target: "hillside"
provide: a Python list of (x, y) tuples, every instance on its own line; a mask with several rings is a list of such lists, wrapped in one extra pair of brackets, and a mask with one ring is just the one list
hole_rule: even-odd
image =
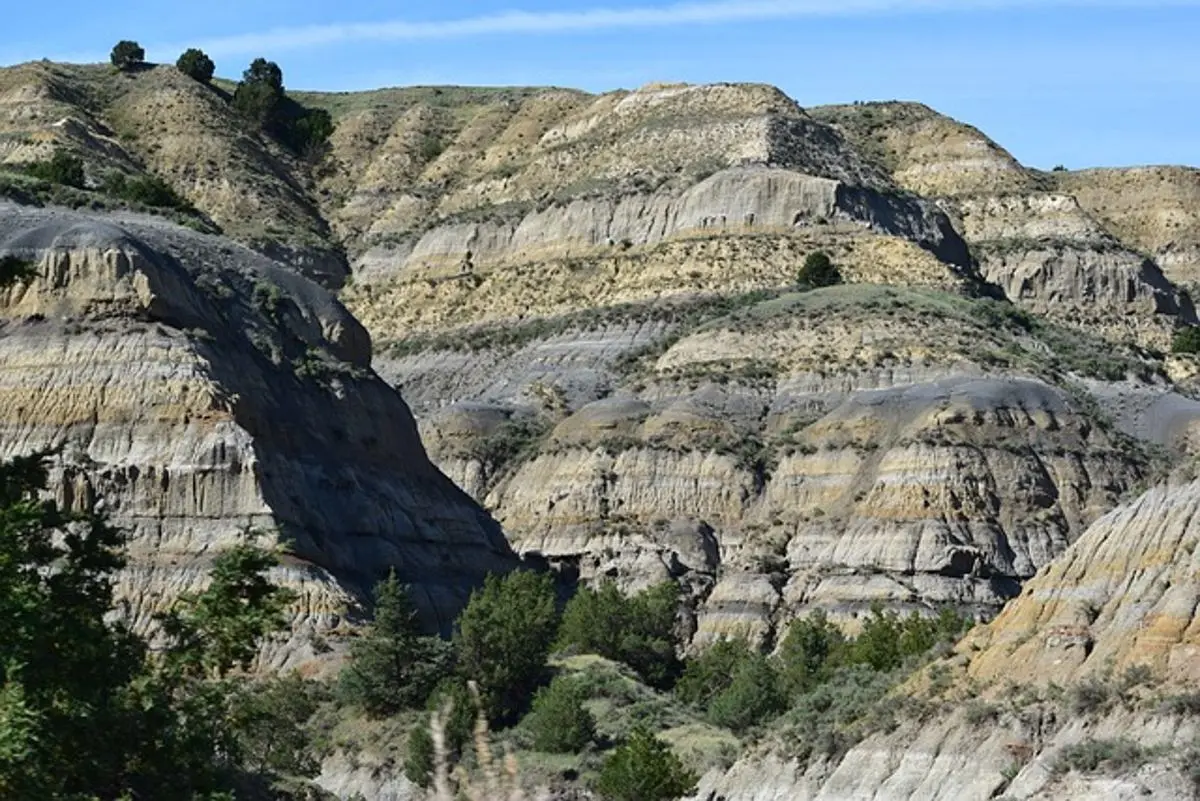
[[(253, 526), (292, 549), (277, 577), (299, 591), (291, 637), (267, 650), (266, 665), (314, 669), (337, 658), (363, 616), (370, 585), (395, 567), (429, 624), (445, 630), (483, 575), (526, 564), (553, 567), (562, 587), (610, 577), (629, 592), (672, 580), (683, 589), (679, 649), (691, 656), (730, 636), (773, 651), (792, 622), (819, 610), (853, 633), (876, 607), (928, 615), (945, 606), (984, 622), (947, 658), (891, 696), (904, 710), (890, 730), (831, 732), (832, 751), (797, 748), (798, 711), (742, 740), (674, 707), (646, 686), (605, 678), (605, 687), (650, 705), (704, 744), (702, 790), (727, 798), (1082, 798), (1142, 791), (1182, 798), (1183, 775), (1159, 752), (1145, 754), (1146, 775), (1099, 778), (1050, 769), (1063, 747), (1131, 731), (1179, 749), (1195, 731), (1189, 711), (1160, 715), (1150, 703), (1192, 677), (1191, 484), (1163, 484), (1169, 468), (1190, 465), (1200, 443), (1200, 358), (1171, 351), (1178, 333), (1198, 324), (1188, 287), (1199, 264), (1195, 169), (1180, 167), (1041, 172), (1024, 167), (982, 132), (915, 103), (872, 103), (804, 109), (772, 86), (660, 85), (595, 95), (567, 89), (423, 87), (334, 94), (289, 92), (292, 102), (329, 112), (335, 126), (326, 148), (300, 155), (233, 112), (228, 84), (202, 85), (163, 65), (130, 71), (41, 62), (0, 69), (0, 256), (34, 263), (38, 276), (5, 292), (0, 342), (1, 450), (7, 456), (58, 446), (54, 492), (70, 506), (101, 499), (134, 539), (120, 591), (138, 625), (201, 581), (214, 554)], [(356, 761), (376, 732), (348, 719), (346, 740), (327, 753), (326, 786), (368, 794), (405, 785), (390, 750)], [(1147, 667), (1089, 718), (1063, 700), (1082, 682)], [(134, 180), (161, 180), (181, 201), (154, 207), (111, 192), (113, 171)], [(80, 157), (85, 175), (76, 187), (44, 178), (38, 168), (63, 151)], [(817, 252), (829, 256), (839, 280), (814, 287), (800, 269)], [(1008, 708), (1006, 678), (1033, 687), (1031, 700)], [(966, 701), (979, 693), (992, 711), (971, 723)]]
[(495, 523), (428, 462), (408, 409), (399, 395), (370, 372), (370, 337), (332, 296), (316, 284), (229, 241), (134, 214), (101, 215), (0, 203), (0, 254), (35, 263), (38, 276), (0, 295), (0, 448), (6, 458), (47, 448), (57, 449), (53, 478), (62, 503), (82, 508), (101, 499), (113, 522), (130, 531), (130, 564), (118, 590), (139, 628), (150, 625), (152, 615), (201, 582), (215, 552), (236, 542), (247, 527), (262, 530), (262, 544), (287, 543), (289, 557), (279, 579), (299, 590), (303, 602), (293, 611), (293, 636), (267, 656), (277, 664), (304, 665), (320, 655), (318, 640), (345, 635), (348, 621), (361, 618), (371, 585), (392, 566), (416, 587), (417, 603), (431, 621), (447, 624), (485, 572), (506, 570), (517, 562)]
[[(612, 573), (633, 587), (670, 575), (685, 579), (695, 597), (698, 630), (708, 638), (739, 629), (769, 640), (778, 625), (816, 603), (847, 619), (875, 598), (917, 607), (947, 600), (988, 615), (1120, 498), (1153, 476), (1159, 447), (1188, 441), (1193, 418), (1186, 361), (1163, 358), (1172, 327), (1195, 321), (1191, 301), (1163, 275), (1146, 232), (1099, 199), (1100, 182), (1085, 175), (1031, 172), (978, 131), (916, 104), (866, 104), (805, 110), (772, 87), (659, 85), (596, 96), (559, 88), (474, 89), (431, 87), (342, 94), (292, 93), (298, 103), (330, 111), (336, 126), (324, 158), (304, 160), (239, 119), (228, 105), (228, 87), (204, 87), (165, 65), (122, 74), (105, 67), (33, 63), (0, 71), (4, 163), (14, 168), (64, 147), (82, 156), (90, 181), (115, 168), (161, 176), (197, 211), (185, 224), (214, 229), (335, 288), (374, 340), (373, 368), (407, 395), (434, 463), (495, 515), (518, 550), (533, 550), (589, 576)], [(848, 285), (796, 295), (798, 265), (815, 250), (829, 252)], [(47, 202), (112, 205), (100, 192), (54, 189)], [(1177, 180), (1161, 203), (1181, 203)]]

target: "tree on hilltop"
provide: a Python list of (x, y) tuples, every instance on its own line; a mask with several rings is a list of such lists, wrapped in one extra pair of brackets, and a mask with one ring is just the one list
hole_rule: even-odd
[(254, 60), (244, 72), (242, 80), (238, 85), (233, 95), (233, 106), (240, 114), (262, 126), (266, 126), (275, 116), (284, 98), (284, 92), (282, 71), (277, 64), (260, 57)]
[(191, 48), (182, 53), (176, 63), (176, 67), (184, 74), (203, 84), (210, 84), (215, 72), (215, 64), (202, 50)]
[(139, 66), (144, 63), (145, 54), (144, 50), (137, 42), (129, 40), (122, 40), (115, 45), (111, 51), (110, 60), (114, 67), (122, 71), (127, 71)]

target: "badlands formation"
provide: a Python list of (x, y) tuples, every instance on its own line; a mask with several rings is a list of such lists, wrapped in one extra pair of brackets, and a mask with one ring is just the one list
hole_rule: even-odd
[[(213, 553), (253, 526), (291, 543), (280, 578), (301, 591), (292, 639), (263, 656), (271, 666), (315, 665), (362, 616), (366, 589), (392, 566), (412, 584), (429, 623), (444, 626), (480, 577), (524, 562), (636, 589), (671, 577), (685, 588), (685, 628), (693, 649), (735, 635), (772, 648), (788, 621), (819, 608), (848, 628), (875, 602), (904, 612), (949, 604), (988, 622), (899, 692), (911, 714), (844, 750), (798, 759), (783, 733), (701, 780), (701, 799), (1192, 798), (1183, 755), (1197, 732), (1194, 716), (1165, 700), (1196, 675), (1198, 486), (1178, 469), (1191, 461), (1200, 414), (1195, 358), (1170, 353), (1174, 331), (1197, 323), (1190, 287), (1200, 276), (1200, 172), (1185, 167), (1042, 172), (1025, 167), (981, 132), (914, 103), (870, 103), (805, 110), (773, 87), (660, 85), (599, 95), (554, 88), (418, 88), (293, 96), (332, 114), (336, 127), (326, 153), (303, 159), (242, 125), (218, 94), (163, 65), (132, 74), (39, 62), (0, 70), (0, 252), (37, 264), (37, 276), (0, 296), (0, 453), (56, 447), (56, 491), (71, 504), (101, 500), (134, 540), (121, 591), (138, 621), (196, 582)], [(107, 170), (161, 175), (191, 206), (165, 219), (90, 192), (30, 182), (17, 168), (64, 148), (81, 157), (93, 187)], [(1145, 758), (1117, 777), (1055, 770), (1064, 748), (1120, 736), (1141, 740)], [(798, 267), (816, 250), (830, 254), (846, 283), (808, 292), (797, 286)], [(1070, 689), (1091, 682), (1114, 688), (1103, 703), (1075, 710)]]

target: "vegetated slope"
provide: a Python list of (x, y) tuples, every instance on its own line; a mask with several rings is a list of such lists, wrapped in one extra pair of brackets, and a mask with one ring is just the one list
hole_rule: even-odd
[(38, 276), (5, 292), (0, 340), (0, 447), (7, 456), (55, 447), (57, 491), (70, 506), (102, 500), (114, 523), (131, 531), (131, 561), (120, 591), (139, 625), (202, 578), (213, 552), (237, 540), (245, 528), (263, 529), (266, 543), (288, 543), (289, 556), (281, 579), (300, 590), (291, 641), (268, 654), (274, 662), (298, 664), (313, 656), (323, 637), (343, 630), (370, 586), (391, 567), (416, 588), (416, 600), (431, 622), (448, 622), (485, 572), (506, 570), (516, 562), (497, 524), (429, 463), (404, 400), (372, 372), (370, 336), (326, 290), (246, 248), (149, 217), (28, 208), (0, 203), (0, 255), (34, 262)]
[(971, 632), (948, 660), (927, 669), (923, 681), (911, 681), (897, 697), (911, 712), (895, 732), (877, 734), (827, 762), (790, 759), (778, 742), (722, 775), (710, 774), (702, 789), (733, 801), (785, 796), (790, 798), (985, 799), (1193, 798), (1196, 788), (1193, 766), (1200, 726), (1196, 702), (1197, 602), (1196, 561), (1200, 484), (1181, 476), (1155, 488), (1097, 521), (1078, 541), (1033, 579), (994, 621)]
[(870, 154), (905, 188), (940, 200), (972, 247), (984, 277), (1002, 287), (1011, 301), (1069, 324), (1086, 327), (1114, 338), (1165, 348), (1175, 319), (1195, 323), (1193, 303), (1163, 276), (1163, 266), (1147, 257), (1151, 252), (1130, 226), (1115, 227), (1100, 212), (1094, 197), (1086, 202), (1075, 194), (1078, 183), (1065, 178), (1061, 172), (1043, 173), (1026, 168), (980, 131), (918, 104), (891, 102), (813, 108), (812, 115), (836, 127), (863, 152)]
[[(152, 174), (161, 178), (229, 236), (269, 254), (330, 285), (340, 285), (348, 269), (311, 194), (310, 167), (237, 116), (223, 91), (194, 81), (167, 64), (119, 73), (106, 65), (64, 65), (36, 62), (0, 70), (0, 165), (16, 166), (49, 158), (55, 150), (65, 150), (82, 157), (90, 186), (99, 187), (112, 169), (133, 175)], [(98, 192), (61, 195), (54, 199), (74, 205), (120, 204)], [(1, 176), (19, 192), (21, 176)]]

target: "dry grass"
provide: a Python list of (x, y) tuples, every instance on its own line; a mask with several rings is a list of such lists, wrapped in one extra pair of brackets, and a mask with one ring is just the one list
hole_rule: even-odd
[(453, 766), (446, 743), (445, 724), (452, 712), (452, 703), (448, 702), (432, 716), (430, 724), (435, 756), (432, 794), (431, 801), (455, 801), (462, 796), (472, 801), (551, 801), (549, 790), (542, 789), (531, 795), (523, 786), (517, 761), (510, 749), (501, 760), (493, 752), (489, 725), (480, 705), (476, 685), (472, 682), (469, 687), (476, 701), (477, 711), (474, 739), (476, 770), (470, 771), (463, 762)]

